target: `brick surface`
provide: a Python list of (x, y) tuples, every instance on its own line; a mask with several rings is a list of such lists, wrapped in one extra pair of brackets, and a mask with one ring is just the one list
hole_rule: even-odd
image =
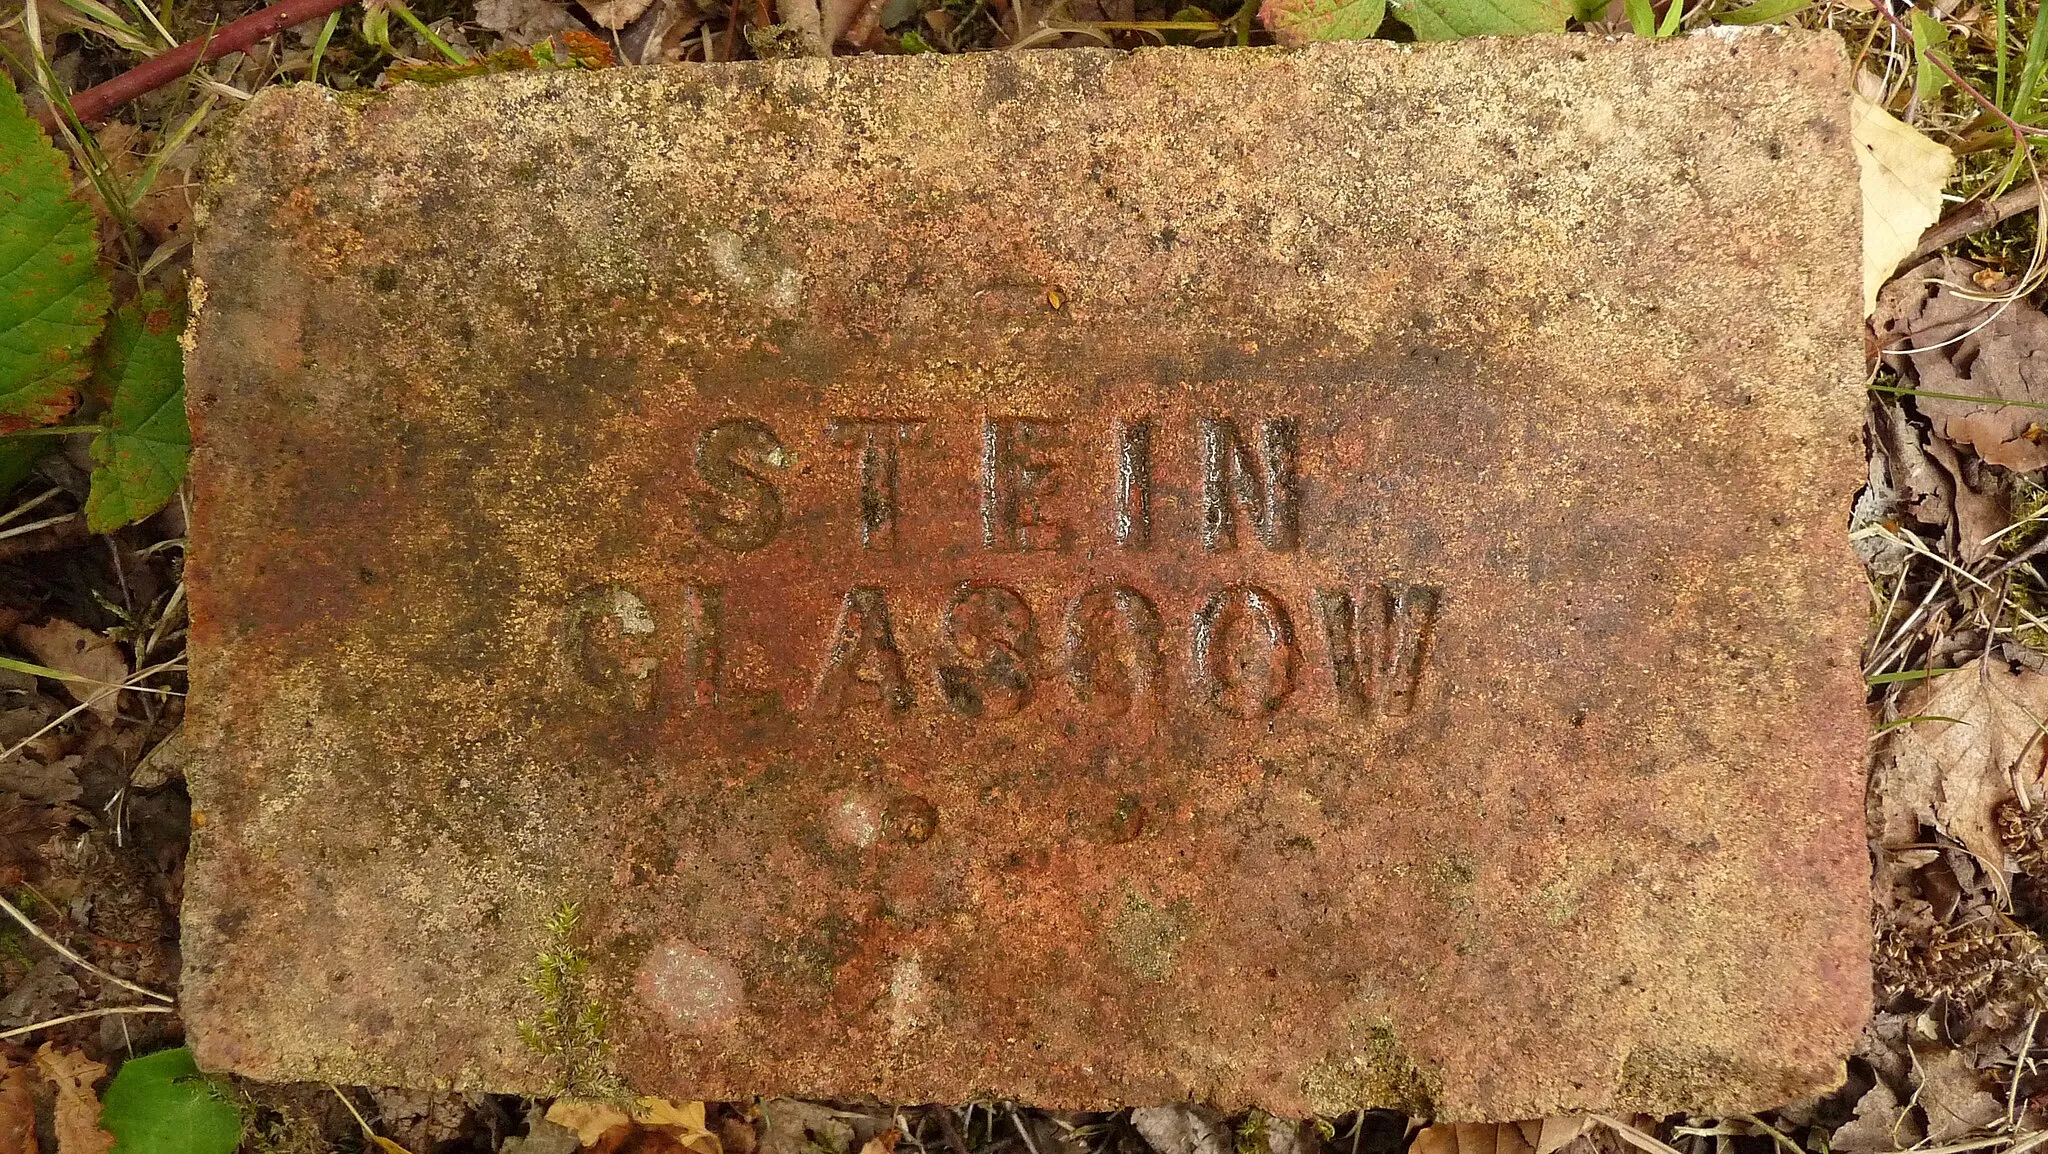
[[(350, 102), (310, 88), (267, 92), (241, 113), (212, 186), (189, 393), (197, 444), (190, 580), (195, 833), (185, 917), (187, 1018), (203, 1064), (262, 1077), (543, 1091), (607, 1068), (644, 1093), (1014, 1099), (1066, 1108), (1194, 1097), (1286, 1113), (1396, 1104), (1464, 1120), (1578, 1110), (1758, 1107), (1831, 1085), (1868, 1005), (1860, 586), (1842, 526), (1861, 471), (1856, 189), (1837, 40), (1769, 33), (1665, 42), (1564, 38), (1240, 52), (1048, 52), (504, 76)], [(590, 970), (563, 998), (605, 1008), (602, 1043), (534, 1048), (520, 1034), (556, 1009), (526, 984), (565, 901)]]

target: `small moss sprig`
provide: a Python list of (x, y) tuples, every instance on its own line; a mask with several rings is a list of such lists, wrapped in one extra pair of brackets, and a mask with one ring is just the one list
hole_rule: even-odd
[(591, 960), (576, 947), (574, 937), (580, 915), (576, 903), (563, 901), (543, 924), (548, 941), (523, 982), (543, 1003), (538, 1018), (518, 1023), (521, 1040), (553, 1067), (554, 1095), (585, 1100), (630, 1100), (628, 1088), (610, 1068), (609, 1016), (604, 1004), (589, 992), (586, 979)]

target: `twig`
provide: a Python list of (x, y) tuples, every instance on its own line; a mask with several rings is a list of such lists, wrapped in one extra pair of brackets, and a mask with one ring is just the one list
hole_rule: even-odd
[(2011, 217), (2036, 209), (2042, 201), (2042, 185), (2035, 179), (1991, 201), (1977, 201), (1961, 206), (1938, 221), (1925, 232), (1915, 250), (1901, 263), (1901, 267), (1909, 266), (1966, 237), (1994, 226)]
[(173, 1003), (173, 998), (110, 974), (74, 952), (46, 932), (5, 897), (0, 897), (0, 910), (8, 914), (33, 936), (56, 951), (68, 960), (107, 982), (168, 1005)]
[(0, 1032), (0, 1041), (10, 1040), (27, 1035), (36, 1031), (76, 1021), (114, 1015), (141, 1014), (169, 1014), (177, 1011), (168, 1006), (141, 1005), (106, 1007), (67, 1015)]
[[(259, 41), (295, 26), (317, 20), (346, 6), (353, 0), (286, 0), (224, 25), (209, 35), (186, 42), (71, 98), (71, 110), (79, 121), (88, 124), (97, 123), (128, 102), (175, 81), (189, 73), (195, 67), (233, 53), (246, 51)], [(55, 128), (58, 114), (54, 106), (46, 106), (38, 116), (46, 128)]]

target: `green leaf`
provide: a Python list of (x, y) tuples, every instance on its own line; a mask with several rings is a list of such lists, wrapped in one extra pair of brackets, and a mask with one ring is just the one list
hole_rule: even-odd
[(1261, 22), (1280, 44), (1294, 46), (1321, 41), (1357, 40), (1370, 38), (1378, 31), (1386, 13), (1387, 0), (1265, 0), (1258, 12)]
[(72, 197), (69, 165), (28, 115), (11, 81), (0, 75), (0, 434), (50, 423), (68, 414), (78, 401), (75, 386), (91, 370), (87, 352), (102, 327), (110, 294), (96, 264), (97, 246), (92, 209)]
[(1684, 0), (1671, 0), (1663, 20), (1656, 31), (1657, 38), (1668, 38), (1674, 36), (1680, 27), (1684, 16)]
[(181, 335), (185, 326), (185, 305), (156, 293), (146, 293), (120, 310), (108, 326), (95, 383), (111, 397), (110, 407), (91, 449), (95, 463), (86, 508), (88, 529), (105, 533), (158, 511), (174, 496), (186, 473), (190, 449), (190, 435), (184, 408)]
[(1432, 41), (1496, 35), (1518, 35), (1564, 31), (1573, 9), (1565, 0), (1391, 0), (1392, 14), (1411, 29), (1419, 40)]
[(1634, 34), (1643, 37), (1648, 37), (1654, 35), (1656, 20), (1651, 0), (1624, 0), (1624, 10)]
[[(1916, 63), (1915, 100), (1923, 102), (1936, 98), (1948, 82), (1948, 78), (1935, 61), (1941, 47), (1948, 39), (1950, 30), (1937, 19), (1916, 7), (1912, 15), (1913, 50)], [(1940, 55), (1940, 60), (1945, 63), (1947, 58)]]
[(1718, 14), (1714, 17), (1716, 23), (1734, 25), (1753, 25), (1774, 22), (1810, 6), (1813, 0), (1761, 0), (1740, 9)]
[(122, 1065), (104, 1094), (99, 1125), (115, 1137), (112, 1154), (231, 1154), (239, 1144), (243, 1128), (242, 1114), (198, 1071), (190, 1049), (180, 1047), (130, 1059)]

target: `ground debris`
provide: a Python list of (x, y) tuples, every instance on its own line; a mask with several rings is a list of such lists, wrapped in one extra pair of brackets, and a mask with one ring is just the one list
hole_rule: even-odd
[(1898, 848), (1918, 841), (1921, 825), (1930, 826), (1958, 841), (1991, 872), (1993, 888), (2004, 890), (2005, 848), (1996, 811), (2004, 801), (2040, 788), (2048, 743), (2041, 740), (2040, 718), (2048, 718), (2048, 675), (1979, 659), (1948, 675), (1936, 678), (1901, 694), (1894, 708), (1899, 719), (1914, 719), (1897, 725), (1875, 770), (1885, 845)]
[(475, 9), (475, 22), (485, 29), (496, 33), (510, 44), (522, 47), (530, 46), (560, 33), (573, 30), (583, 30), (583, 24), (564, 6), (551, 0), (478, 0)]
[(1916, 1115), (1881, 1078), (1857, 1100), (1853, 1119), (1833, 1132), (1829, 1148), (1842, 1154), (1873, 1154), (1910, 1148), (1925, 1140), (1925, 1129)]
[(43, 623), (18, 625), (11, 635), (39, 664), (76, 678), (61, 683), (73, 700), (85, 705), (104, 722), (111, 722), (116, 714), (121, 696), (119, 688), (129, 675), (128, 658), (115, 640), (63, 619), (53, 618)]
[(1231, 1131), (1220, 1114), (1204, 1107), (1186, 1104), (1139, 1108), (1132, 1113), (1132, 1124), (1157, 1154), (1232, 1154), (1233, 1146)]
[(2048, 317), (2028, 299), (2012, 295), (2016, 282), (1975, 263), (1952, 256), (1938, 256), (1907, 271), (1886, 287), (1872, 323), (1889, 363), (1910, 367), (1918, 385), (1917, 408), (1931, 421), (1936, 435), (1972, 451), (1987, 462), (2020, 472), (2048, 467), (2048, 394)]

